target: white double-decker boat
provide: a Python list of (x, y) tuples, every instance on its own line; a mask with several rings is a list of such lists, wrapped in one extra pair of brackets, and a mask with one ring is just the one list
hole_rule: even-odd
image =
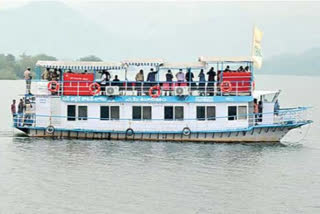
[[(30, 109), (23, 114), (14, 116), (14, 127), (33, 137), (132, 140), (169, 141), (214, 142), (279, 142), (285, 134), (291, 130), (313, 122), (304, 118), (305, 107), (279, 109), (277, 104), (280, 91), (255, 91), (254, 86), (253, 61), (251, 57), (200, 57), (198, 61), (191, 63), (169, 63), (162, 59), (144, 60), (126, 60), (120, 63), (90, 62), (37, 61), (36, 69), (37, 77), (32, 82), (32, 94), (25, 94), (24, 99)], [(174, 81), (166, 81), (166, 75), (169, 69), (174, 75), (182, 70), (186, 80)], [(153, 77), (148, 81), (134, 81), (136, 73), (143, 69), (145, 75), (151, 70)], [(197, 82), (201, 69), (206, 74), (213, 66), (215, 75), (211, 73), (210, 81), (201, 80)], [(112, 77), (118, 76), (120, 81), (101, 81), (101, 73), (110, 73)], [(41, 74), (46, 71), (55, 72), (55, 77), (50, 80), (41, 80)], [(238, 70), (239, 66), (248, 68)]]

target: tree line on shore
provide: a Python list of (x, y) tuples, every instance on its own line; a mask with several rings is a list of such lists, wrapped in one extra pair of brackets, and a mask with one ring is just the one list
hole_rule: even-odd
[[(0, 79), (14, 80), (19, 79), (23, 79), (23, 74), (27, 67), (31, 67), (33, 73), (34, 71), (35, 65), (38, 60), (42, 60), (55, 61), (58, 59), (56, 57), (47, 55), (46, 54), (30, 55), (23, 53), (17, 57), (12, 54), (0, 54)], [(76, 60), (79, 61), (102, 61), (100, 58), (93, 55), (89, 55), (89, 56), (82, 57)], [(33, 75), (34, 77), (34, 72)]]

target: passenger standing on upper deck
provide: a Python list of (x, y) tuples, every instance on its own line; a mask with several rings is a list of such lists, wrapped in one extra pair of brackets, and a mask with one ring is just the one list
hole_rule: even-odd
[(144, 76), (142, 68), (137, 74), (136, 73), (135, 80), (138, 82), (143, 82), (144, 80)]
[(198, 84), (199, 95), (201, 96), (205, 95), (205, 80), (206, 82), (205, 77), (204, 71), (205, 70), (201, 69), (199, 75), (198, 74), (199, 80), (199, 86)]
[(144, 81), (144, 74), (142, 69), (136, 74), (135, 79), (137, 83), (136, 82), (137, 91), (137, 95), (140, 96), (142, 95), (142, 84)]
[(178, 84), (185, 81), (185, 76), (182, 70), (183, 69), (179, 69), (179, 71), (176, 75), (176, 76), (178, 83)]
[(172, 88), (172, 84), (173, 78), (174, 77), (170, 69), (169, 69), (166, 75), (166, 82), (167, 83), (163, 84), (163, 88), (165, 91), (165, 96), (167, 96), (167, 91), (169, 91), (169, 96), (173, 95), (172, 94), (171, 92)]
[(105, 74), (105, 79), (107, 82), (110, 81), (111, 75), (108, 70), (103, 70), (103, 71)]
[[(108, 73), (110, 72), (108, 72), (105, 70), (103, 70), (101, 76), (100, 83), (102, 94), (105, 92), (105, 88), (107, 84), (107, 81), (109, 81), (108, 77)], [(109, 78), (110, 78), (110, 74), (109, 73)]]
[(46, 69), (41, 76), (43, 80), (49, 80), (50, 74), (50, 68), (46, 68)]
[(31, 68), (29, 67), (28, 66), (27, 70), (24, 71), (24, 78), (26, 82), (26, 92), (27, 94), (31, 94), (31, 79), (32, 81)]
[(211, 67), (209, 71), (207, 72), (208, 78), (208, 83), (207, 87), (208, 85), (207, 89), (209, 93), (209, 96), (214, 96), (214, 88), (216, 72), (214, 71), (214, 67)]
[(190, 84), (188, 86), (190, 87), (191, 84), (191, 91), (195, 90), (196, 88), (196, 84), (194, 83), (193, 82), (194, 75), (191, 70), (192, 69), (188, 68), (185, 76), (186, 81)]
[(166, 82), (172, 82), (173, 78), (173, 74), (172, 74), (171, 70), (168, 70), (168, 71), (166, 75)]
[(156, 77), (157, 71), (154, 71), (153, 68), (151, 68), (149, 74), (148, 72), (147, 81), (151, 82), (155, 82), (156, 81)]
[(187, 82), (193, 82), (194, 75), (191, 71), (191, 69), (188, 69), (186, 73), (185, 78)]

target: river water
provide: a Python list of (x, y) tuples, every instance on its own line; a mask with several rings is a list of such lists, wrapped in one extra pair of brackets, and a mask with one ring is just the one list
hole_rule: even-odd
[(32, 139), (20, 136), (11, 128), (10, 101), (23, 93), (24, 81), (0, 81), (1, 98), (0, 125), (0, 213), (145, 213), (320, 213), (320, 129), (319, 122), (320, 114), (319, 107), (320, 77), (257, 75), (256, 80), (257, 89), (282, 89), (279, 103), (282, 107), (307, 105), (313, 107), (312, 118), (315, 122), (308, 128), (300, 129), (290, 134), (282, 144), (273, 145), (253, 144), (207, 144), (185, 143), (103, 141)]

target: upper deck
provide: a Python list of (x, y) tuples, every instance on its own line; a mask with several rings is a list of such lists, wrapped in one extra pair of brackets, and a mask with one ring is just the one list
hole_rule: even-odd
[(198, 62), (186, 63), (169, 63), (161, 59), (133, 60), (125, 60), (120, 63), (96, 62), (75, 62), (53, 61), (38, 61), (36, 69), (36, 79), (34, 80), (32, 94), (37, 95), (72, 96), (105, 96), (109, 97), (120, 96), (148, 96), (155, 98), (162, 96), (177, 96), (181, 97), (200, 96), (251, 96), (254, 88), (253, 73), (253, 62), (251, 58), (245, 57), (199, 57)]

